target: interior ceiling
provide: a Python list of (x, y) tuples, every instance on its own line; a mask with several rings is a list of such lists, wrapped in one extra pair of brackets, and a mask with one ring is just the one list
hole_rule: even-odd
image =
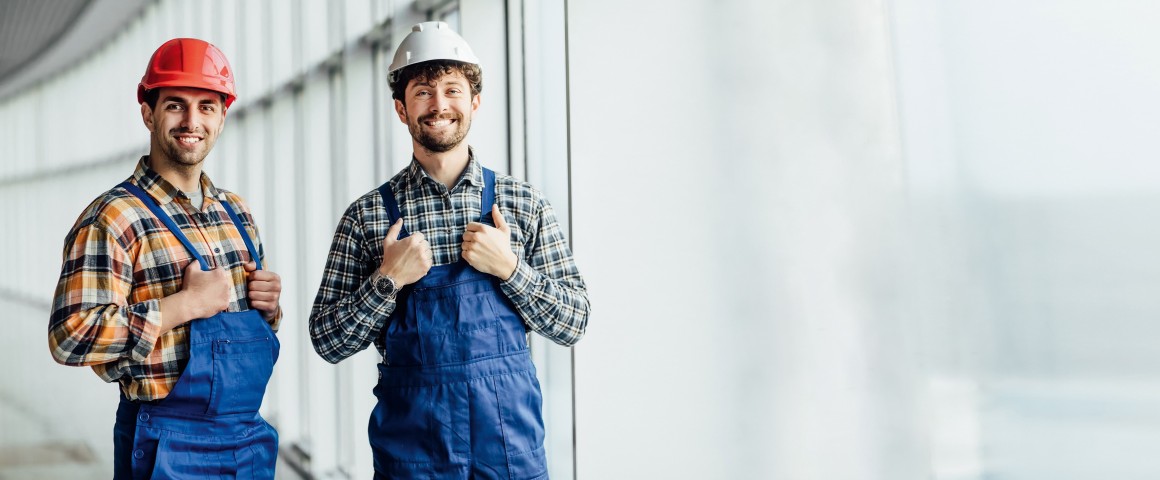
[(91, 3), (91, 0), (0, 0), (0, 83), (12, 73), (36, 58), (38, 54), (44, 51), (59, 39), (67, 29)]
[(140, 14), (141, 10), (150, 0), (0, 0), (0, 100), (60, 71), (101, 47), (113, 36), (124, 29), (127, 23)]

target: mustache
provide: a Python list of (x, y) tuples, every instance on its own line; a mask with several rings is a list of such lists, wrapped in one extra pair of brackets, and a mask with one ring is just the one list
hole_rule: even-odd
[(444, 113), (440, 114), (429, 114), (418, 117), (417, 122), (424, 122), (432, 120), (444, 119), (455, 120), (460, 120), (463, 116), (459, 114), (449, 113)]
[(179, 127), (168, 130), (170, 135), (181, 134), (195, 134), (204, 136), (206, 132), (204, 130), (194, 129), (186, 127)]

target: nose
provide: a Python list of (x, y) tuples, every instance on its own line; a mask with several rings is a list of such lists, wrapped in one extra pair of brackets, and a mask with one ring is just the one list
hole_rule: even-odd
[(438, 113), (447, 110), (449, 103), (449, 99), (441, 93), (435, 93), (431, 102), (431, 111), (434, 113)]
[(182, 130), (192, 131), (196, 123), (196, 117), (197, 113), (195, 109), (190, 108), (183, 111), (180, 119), (179, 126)]

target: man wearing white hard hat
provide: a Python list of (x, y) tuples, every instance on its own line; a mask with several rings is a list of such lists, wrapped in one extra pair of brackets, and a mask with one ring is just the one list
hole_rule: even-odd
[(474, 150), (464, 142), (481, 99), (482, 79), (480, 64), (467, 42), (441, 21), (416, 24), (398, 48), (389, 70), (394, 109), (413, 137), (412, 163), (378, 188), (353, 201), (339, 221), (310, 319), (311, 340), (318, 354), (334, 364), (373, 344), (382, 356), (369, 429), (376, 479), (416, 478), (461, 479), (547, 479), (540, 391), (529, 353), (527, 334), (531, 331), (569, 347), (584, 335), (589, 312), (586, 288), (551, 206), (542, 193), (528, 184), (485, 168)]

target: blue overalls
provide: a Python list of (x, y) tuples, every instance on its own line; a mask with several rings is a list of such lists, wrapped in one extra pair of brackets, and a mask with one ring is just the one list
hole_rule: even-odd
[[(114, 430), (115, 443), (114, 480), (175, 479), (273, 479), (277, 450), (277, 432), (257, 413), (281, 345), (269, 325), (256, 309), (237, 312), (222, 312), (210, 317), (189, 322), (189, 361), (167, 398), (152, 402), (129, 401), (122, 394)], [(206, 271), (208, 264), (173, 221), (148, 194), (135, 185), (125, 182), (120, 185), (141, 199), (182, 243)], [(241, 221), (227, 201), (222, 205), (239, 231), (257, 267), (262, 269), (260, 257)]]
[[(463, 258), (452, 264), (435, 266), (416, 283), (400, 289), (395, 309), (381, 333), (387, 356), (379, 366), (379, 382), (374, 391), (378, 401), (370, 417), (369, 433), (377, 479), (547, 479), (540, 390), (527, 345), (526, 327), (494, 276), (475, 270)], [(492, 224), (490, 215), (495, 196), (495, 173), (483, 168), (485, 184), (481, 197), (481, 222)], [(392, 222), (402, 215), (388, 183), (379, 188)], [(401, 237), (409, 235), (404, 227)]]

